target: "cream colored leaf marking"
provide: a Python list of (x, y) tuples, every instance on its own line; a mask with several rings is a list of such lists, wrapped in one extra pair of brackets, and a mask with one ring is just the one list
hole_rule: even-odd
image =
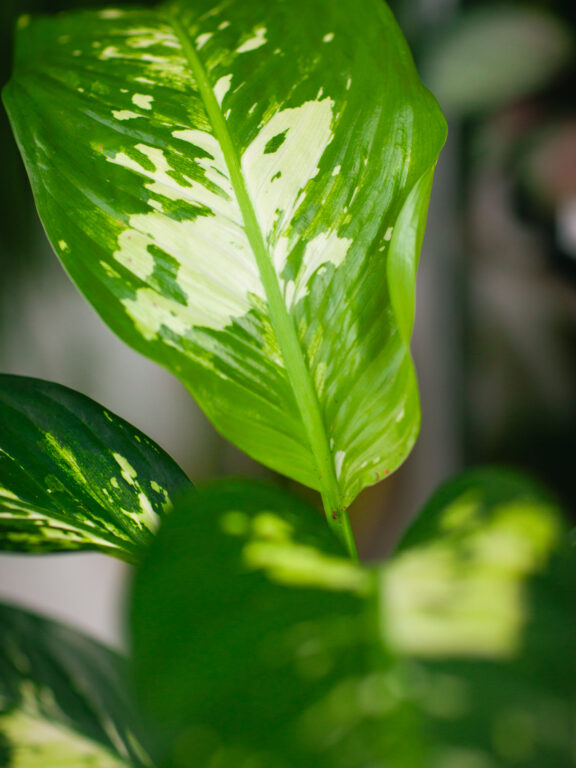
[(203, 33), (196, 38), (196, 43), (199, 50), (210, 40), (213, 35), (213, 33)]
[(122, 110), (118, 111), (114, 110), (113, 109), (112, 114), (115, 119), (122, 121), (134, 119), (143, 117), (140, 114), (132, 112), (128, 110)]
[(126, 483), (137, 491), (137, 496), (140, 509), (140, 513), (135, 513), (134, 510), (122, 510), (125, 514), (141, 524), (143, 523), (148, 529), (155, 530), (159, 525), (159, 518), (152, 506), (148, 496), (139, 483), (137, 479), (138, 476), (136, 471), (125, 457), (113, 451), (112, 456), (120, 467), (122, 476)]
[(240, 47), (236, 49), (236, 52), (240, 54), (255, 50), (261, 47), (267, 43), (266, 32), (266, 27), (261, 27), (256, 30), (254, 35), (243, 43)]
[(134, 94), (131, 99), (134, 104), (142, 109), (151, 110), (152, 108), (153, 97), (149, 95), (138, 94)]
[(300, 544), (294, 541), (294, 527), (287, 521), (270, 512), (262, 512), (251, 518), (242, 512), (232, 511), (225, 514), (220, 521), (220, 528), (229, 535), (248, 539), (243, 548), (242, 555), (244, 561), (249, 568), (257, 570), (265, 570), (269, 578), (276, 583), (356, 593), (364, 596), (373, 586), (372, 576), (367, 570), (345, 558), (328, 555), (312, 547)]
[(232, 75), (230, 74), (220, 78), (217, 82), (214, 87), (214, 92), (219, 105), (222, 105), (223, 100), (225, 96), (229, 90), (231, 85)]
[[(291, 306), (309, 293), (309, 284), (312, 277), (328, 263), (336, 267), (342, 264), (352, 243), (350, 239), (339, 237), (334, 231), (327, 233), (322, 233), (306, 244), (303, 260), (296, 277), (295, 281), (289, 281), (285, 286), (285, 296), (287, 304)], [(285, 238), (281, 238), (279, 245), (275, 250), (276, 255), (279, 251), (283, 255), (278, 259), (278, 263), (282, 263), (282, 259), (288, 258), (279, 248), (288, 242)]]
[(61, 724), (50, 722), (42, 717), (36, 702), (38, 695), (35, 690), (30, 696), (34, 703), (31, 714), (19, 711), (11, 712), (6, 715), (0, 715), (0, 728), (14, 747), (11, 753), (10, 768), (51, 768), (56, 765), (60, 768), (77, 768), (81, 765), (89, 765), (93, 768), (126, 768), (127, 763), (113, 756), (110, 751)]
[(97, 14), (100, 18), (108, 20), (113, 20), (121, 18), (125, 16), (125, 12), (120, 9), (106, 9), (101, 11)]
[[(36, 536), (40, 541), (45, 540), (67, 544), (88, 544), (113, 550), (121, 548), (121, 541), (113, 542), (96, 534), (91, 530), (84, 530), (87, 528), (96, 528), (95, 524), (91, 521), (83, 518), (75, 523), (67, 523), (22, 501), (19, 505), (9, 506), (10, 512), (3, 511), (0, 507), (0, 519), (15, 520), (31, 524), (32, 528), (17, 534), (12, 534), (7, 537), (7, 541), (15, 540), (19, 537), (23, 540), (35, 540)], [(119, 535), (115, 530), (114, 537), (118, 539)]]
[(137, 477), (137, 473), (132, 466), (126, 459), (126, 458), (119, 454), (115, 452), (112, 455), (115, 460), (121, 468), (121, 475), (126, 483), (131, 486), (135, 486), (135, 481)]
[[(257, 136), (243, 154), (241, 163), (247, 189), (253, 203), (260, 228), (268, 241), (275, 222), (281, 230), (289, 224), (301, 201), (300, 195), (306, 184), (318, 174), (320, 160), (333, 138), (332, 123), (334, 102), (328, 98), (321, 101), (309, 101), (296, 108), (285, 109), (275, 114), (261, 129)], [(282, 143), (275, 152), (267, 151), (268, 144), (277, 137), (283, 137)], [(277, 265), (278, 270), (284, 265)]]
[[(559, 536), (559, 524), (546, 507), (522, 503), (503, 506), (494, 512), (493, 518), (463, 540), (461, 546), (466, 548), (467, 559), (463, 560), (458, 548), (440, 536), (436, 542), (398, 554), (382, 572), (380, 587), (386, 626), (382, 628), (388, 641), (399, 650), (421, 656), (440, 657), (445, 656), (510, 657), (516, 653), (527, 614), (524, 601), (525, 581), (532, 574), (538, 572), (546, 561)], [(453, 509), (447, 510), (444, 527), (448, 529), (451, 514), (456, 525), (462, 520), (472, 519), (478, 508), (477, 500), (464, 498), (455, 502)]]
[[(139, 82), (148, 82), (153, 84), (157, 81), (162, 82), (175, 82), (179, 84), (184, 84), (188, 82), (189, 75), (186, 61), (182, 58), (175, 54), (174, 48), (179, 46), (177, 40), (173, 37), (164, 39), (160, 44), (169, 49), (167, 55), (159, 55), (148, 53), (144, 53), (140, 50), (127, 45), (121, 49), (116, 46), (108, 46), (100, 51), (98, 58), (103, 61), (118, 59), (124, 59), (140, 65), (144, 64), (150, 78), (140, 77)], [(149, 30), (150, 36), (158, 33), (154, 30)], [(79, 51), (78, 56), (83, 52)]]
[(180, 19), (176, 10), (172, 12), (172, 23), (196, 80), (216, 137), (221, 145), (231, 181), (240, 207), (246, 232), (256, 260), (269, 305), (271, 322), (276, 334), (286, 366), (287, 374), (307, 432), (310, 446), (316, 462), (328, 522), (346, 542), (352, 556), (354, 551), (345, 515), (341, 516), (342, 496), (336, 476), (334, 463), (317, 397), (292, 318), (288, 313), (276, 271), (257, 217), (254, 205), (245, 183), (240, 159), (217, 100), (202, 64), (184, 25)]
[[(282, 235), (276, 243), (272, 243), (273, 232), (286, 229), (305, 197), (305, 186), (318, 175), (321, 158), (334, 137), (332, 127), (334, 101), (327, 99), (306, 102), (299, 107), (283, 110), (272, 117), (242, 156), (242, 168), (250, 196), (253, 201), (260, 226), (272, 249), (274, 266), (279, 275), (284, 268), (288, 257), (296, 242)], [(289, 307), (307, 294), (309, 281), (321, 266), (331, 263), (336, 267), (342, 263), (352, 243), (351, 239), (341, 238), (333, 230), (319, 235), (307, 244), (301, 266), (295, 281), (283, 285), (284, 297)], [(268, 151), (270, 141), (282, 136), (282, 143), (275, 152)]]
[(9, 499), (19, 501), (22, 499), (11, 491), (3, 487), (0, 487), (0, 499)]
[[(161, 149), (140, 144), (134, 147), (153, 163), (155, 169), (152, 173), (124, 153), (118, 153), (108, 161), (147, 176), (149, 180), (144, 186), (148, 191), (191, 206), (199, 214), (193, 219), (175, 221), (158, 212), (132, 215), (129, 219), (129, 227), (120, 236), (114, 258), (144, 282), (151, 279), (156, 260), (147, 249), (154, 244), (173, 256), (180, 265), (176, 279), (188, 300), (185, 305), (163, 295), (159, 289), (148, 287), (139, 288), (134, 299), (124, 299), (123, 303), (139, 330), (147, 340), (153, 340), (164, 326), (180, 336), (197, 327), (206, 327), (223, 331), (233, 319), (244, 315), (254, 307), (252, 296), (264, 299), (264, 291), (235, 197), (221, 148), (213, 135), (194, 129), (173, 131), (174, 137), (208, 153), (209, 157), (196, 160), (208, 180), (218, 188), (218, 194), (190, 177), (185, 178), (187, 186), (182, 186), (168, 174), (172, 169)], [(215, 215), (204, 215), (198, 210), (201, 204)]]
[(340, 478), (343, 464), (346, 454), (344, 451), (339, 451), (335, 453), (335, 458), (336, 474), (339, 479)]

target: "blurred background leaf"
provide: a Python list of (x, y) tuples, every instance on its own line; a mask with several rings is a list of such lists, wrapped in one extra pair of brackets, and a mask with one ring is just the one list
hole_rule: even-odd
[(141, 741), (141, 728), (128, 692), (128, 671), (124, 659), (83, 635), (47, 619), (0, 603), (0, 751), (1, 765), (7, 767), (77, 766), (84, 765), (99, 768), (112, 768), (149, 766), (150, 762)]
[(222, 768), (346, 767), (356, 765), (435, 768), (449, 766), (566, 768), (573, 757), (572, 721), (576, 712), (576, 660), (573, 649), (576, 628), (574, 559), (558, 507), (538, 486), (520, 475), (485, 469), (459, 476), (438, 491), (391, 558), (375, 570), (349, 561), (320, 518), (277, 489), (244, 481), (228, 481), (181, 500), (160, 531), (135, 579), (132, 608), (135, 670), (139, 699), (157, 732), (159, 764), (185, 768), (194, 764)]

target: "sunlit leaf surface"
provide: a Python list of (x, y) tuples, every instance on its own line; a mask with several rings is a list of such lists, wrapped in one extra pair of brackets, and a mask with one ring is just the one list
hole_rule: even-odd
[(185, 475), (166, 453), (142, 433), (89, 398), (60, 385), (19, 376), (0, 375), (0, 551), (43, 552), (80, 550), (98, 550), (132, 562), (136, 561), (150, 541), (162, 517), (170, 508), (174, 496), (192, 486)]
[(136, 673), (140, 699), (159, 729), (160, 764), (176, 768), (199, 765), (223, 768), (348, 768), (353, 765), (380, 768), (568, 768), (573, 758), (572, 726), (576, 685), (573, 647), (575, 634), (574, 568), (564, 547), (565, 533), (555, 505), (522, 478), (492, 471), (462, 476), (439, 492), (389, 562), (369, 568), (347, 560), (318, 517), (278, 491), (238, 481), (183, 500), (163, 526), (136, 580), (132, 616)]
[(125, 768), (130, 765), (139, 768), (151, 765), (137, 735), (139, 728), (127, 691), (128, 681), (124, 659), (84, 636), (59, 624), (0, 603), (0, 764), (5, 768)]
[(434, 98), (422, 87), (401, 34), (385, 4), (379, 0), (227, 0), (177, 0), (154, 11), (108, 10), (42, 19), (21, 19), (14, 76), (4, 96), (49, 239), (75, 282), (115, 331), (130, 344), (172, 370), (183, 380), (220, 431), (259, 461), (323, 492), (330, 510), (346, 505), (363, 488), (395, 470), (413, 445), (419, 426), (418, 398), (408, 344), (412, 326), (415, 276), (433, 170), (446, 131)]

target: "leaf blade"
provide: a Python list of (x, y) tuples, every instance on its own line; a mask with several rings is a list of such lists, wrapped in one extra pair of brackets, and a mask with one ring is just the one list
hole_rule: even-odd
[(2, 764), (7, 766), (78, 765), (83, 761), (98, 768), (119, 768), (123, 766), (151, 766), (142, 743), (141, 728), (127, 691), (128, 677), (125, 662), (121, 657), (85, 636), (48, 619), (4, 604), (0, 604), (0, 731), (8, 757)]
[(141, 432), (90, 399), (60, 385), (19, 376), (0, 375), (0, 412), (3, 428), (0, 438), (0, 549), (5, 551), (46, 552), (94, 549), (135, 563), (149, 543), (160, 519), (170, 507), (172, 498), (190, 486), (189, 481), (173, 461), (155, 444)]
[[(434, 166), (445, 130), (436, 105), (419, 83), (405, 45), (388, 11), (379, 3), (362, 0), (375, 29), (360, 28), (347, 9), (319, 0), (295, 10), (280, 2), (271, 10), (260, 0), (249, 7), (234, 1), (215, 10), (207, 3), (174, 2), (157, 12), (124, 12), (116, 18), (80, 15), (36, 23), (36, 39), (20, 45), (32, 59), (43, 49), (43, 66), (55, 84), (41, 86), (58, 92), (63, 114), (75, 121), (76, 143), (80, 135), (85, 154), (71, 170), (72, 154), (55, 170), (49, 155), (67, 132), (54, 125), (53, 108), (43, 96), (29, 61), (27, 77), (17, 74), (6, 98), (51, 240), (74, 280), (110, 325), (130, 344), (178, 373), (223, 435), (267, 465), (323, 492), (331, 512), (348, 504), (361, 488), (398, 467), (414, 441), (419, 423), (416, 386), (407, 342), (410, 322), (400, 322), (392, 300), (398, 268), (387, 269), (389, 242), (403, 204), (421, 175)], [(84, 193), (76, 205), (83, 220), (94, 220), (99, 235), (88, 237), (57, 210), (56, 197)], [(407, 260), (415, 262), (419, 242), (395, 246)], [(355, 60), (348, 53), (356, 39), (363, 39)], [(23, 89), (32, 87), (35, 99), (26, 101)], [(63, 68), (66, 59), (74, 63), (74, 74)], [(94, 79), (101, 92), (87, 93)], [(422, 224), (425, 204), (415, 216)], [(41, 164), (50, 172), (39, 178)]]
[[(465, 476), (441, 492), (395, 556), (373, 569), (351, 563), (317, 518), (284, 494), (247, 483), (232, 483), (185, 501), (165, 523), (136, 578), (132, 608), (135, 666), (140, 700), (161, 731), (160, 765), (218, 762), (224, 768), (243, 765), (283, 768), (287, 765), (336, 768), (354, 765), (398, 766), (487, 765), (561, 768), (571, 762), (576, 668), (572, 651), (574, 622), (574, 563), (566, 560), (556, 506), (528, 481), (491, 472)], [(420, 629), (415, 619), (426, 613), (428, 636), (418, 644), (404, 631), (406, 613), (412, 613), (412, 634)], [(392, 581), (410, 557), (419, 559), (421, 571), (415, 591), (415, 578)], [(512, 600), (513, 615), (500, 607), (507, 580), (519, 585), (520, 600)], [(502, 560), (499, 581), (492, 578), (504, 536), (516, 555), (516, 562)], [(457, 560), (458, 568), (437, 573), (429, 565), (429, 552), (443, 551), (440, 565)], [(461, 552), (471, 541), (480, 544), (467, 559)], [(223, 567), (210, 573), (210, 552)], [(470, 505), (470, 487), (485, 507)], [(508, 643), (512, 618), (515, 643)], [(476, 600), (470, 613), (470, 586)], [(463, 497), (464, 507), (450, 503)]]
[[(371, 707), (379, 708), (378, 698), (398, 674), (376, 641), (369, 597), (373, 591), (372, 574), (350, 560), (318, 515), (296, 500), (272, 488), (246, 481), (232, 481), (202, 491), (196, 499), (184, 499), (163, 527), (139, 573), (133, 590), (132, 621), (137, 689), (143, 708), (160, 732), (160, 764), (206, 764), (267, 766), (277, 768), (293, 765), (339, 768), (353, 764), (370, 764), (377, 754), (396, 758), (398, 766), (418, 765), (424, 740), (413, 737), (412, 708), (408, 702), (388, 700), (388, 729)], [(222, 564), (217, 573), (208, 572), (213, 556)], [(192, 540), (204, 542), (201, 549), (192, 545)]]

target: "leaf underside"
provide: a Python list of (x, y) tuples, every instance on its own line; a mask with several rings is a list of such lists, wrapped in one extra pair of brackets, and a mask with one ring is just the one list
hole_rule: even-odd
[(68, 388), (52, 383), (20, 376), (0, 375), (0, 550), (19, 552), (51, 552), (81, 550), (97, 550), (135, 563), (151, 540), (161, 519), (178, 493), (191, 487), (190, 482), (172, 459), (145, 435), (92, 400)]
[(133, 706), (127, 694), (128, 677), (124, 659), (76, 631), (52, 621), (0, 603), (0, 763), (5, 768), (116, 768), (151, 766), (150, 761), (141, 745), (138, 725)]
[[(372, 569), (347, 561), (318, 516), (278, 491), (241, 481), (220, 485), (181, 502), (163, 526), (136, 578), (132, 610), (135, 668), (140, 700), (159, 728), (162, 766), (214, 765), (220, 768), (347, 768), (356, 764), (379, 768), (447, 768), (473, 765), (506, 768), (565, 768), (571, 760), (576, 674), (573, 652), (575, 575), (561, 542), (564, 531), (556, 507), (522, 478), (491, 471), (465, 475), (439, 492), (390, 561)], [(218, 558), (218, 571), (209, 568), (212, 556)]]
[(72, 278), (108, 324), (128, 343), (170, 369), (185, 383), (222, 434), (262, 463), (323, 492), (331, 509), (347, 504), (365, 487), (398, 468), (414, 442), (419, 424), (418, 398), (408, 343), (412, 325), (415, 275), (433, 169), (446, 129), (436, 103), (419, 81), (404, 40), (386, 6), (378, 0), (225, 1), (215, 7), (212, 0), (178, 0), (151, 11), (108, 10), (21, 21), (14, 74), (4, 97), (49, 238)]

